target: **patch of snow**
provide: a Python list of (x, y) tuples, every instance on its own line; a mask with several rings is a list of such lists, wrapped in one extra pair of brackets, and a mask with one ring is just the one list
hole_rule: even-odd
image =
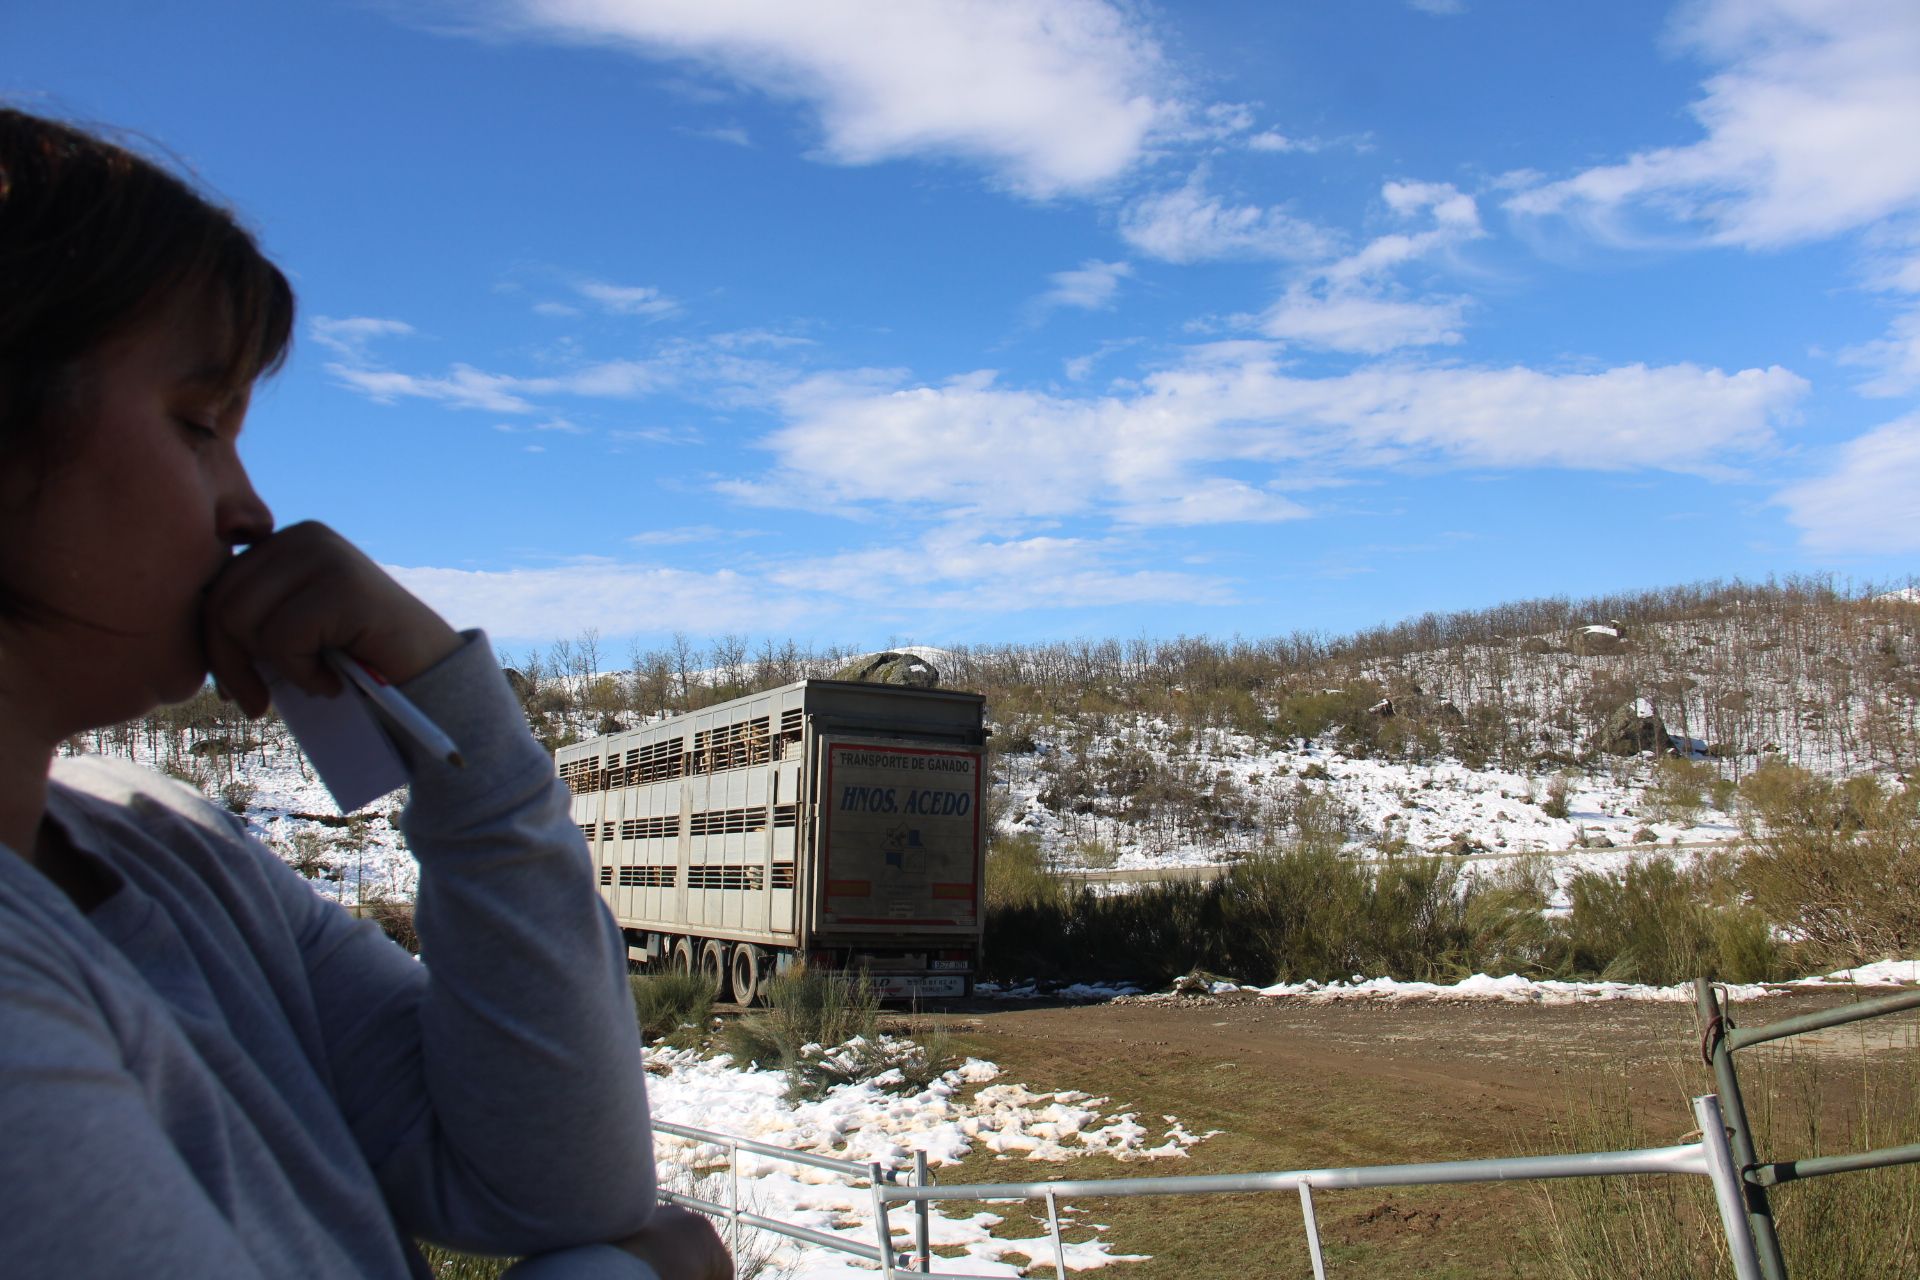
[[(1303, 999), (1318, 1003), (1357, 999), (1397, 1002), (1457, 1000), (1492, 1000), (1512, 1003), (1573, 1004), (1615, 1001), (1691, 1002), (1695, 998), (1692, 983), (1663, 986), (1600, 981), (1586, 982), (1530, 979), (1516, 975), (1496, 977), (1478, 973), (1451, 985), (1386, 978), (1327, 983), (1311, 981), (1278, 984), (1258, 989), (1266, 997)], [(1727, 985), (1727, 997), (1734, 1000), (1754, 999), (1769, 994), (1774, 988), (1760, 984)]]
[(1846, 985), (1877, 986), (1886, 985), (1907, 985), (1920, 983), (1920, 960), (1886, 960), (1824, 975), (1812, 976), (1796, 980), (1791, 985), (1799, 986)]
[[(899, 1168), (923, 1150), (932, 1166), (954, 1165), (976, 1148), (994, 1152), (998, 1159), (1057, 1163), (1094, 1156), (1127, 1162), (1179, 1158), (1213, 1133), (1192, 1133), (1171, 1115), (1150, 1126), (1134, 1111), (1109, 1111), (1110, 1099), (1075, 1091), (1036, 1091), (1022, 1084), (994, 1083), (1000, 1070), (990, 1062), (972, 1058), (915, 1095), (889, 1095), (870, 1082), (839, 1086), (815, 1102), (787, 1100), (784, 1072), (736, 1068), (725, 1055), (708, 1059), (693, 1051), (658, 1049), (648, 1052), (650, 1101), (655, 1118), (855, 1162), (876, 1161)], [(860, 1243), (874, 1242), (871, 1194), (827, 1171), (742, 1152), (739, 1161), (742, 1203), (758, 1213)], [(1005, 1218), (961, 1202), (930, 1214), (931, 1243), (965, 1250), (965, 1256), (935, 1261), (936, 1271), (1019, 1277), (1024, 1265), (1005, 1262), (1010, 1255), (1028, 1264), (1051, 1261), (1051, 1242), (1043, 1231), (1033, 1238), (994, 1237), (990, 1231)], [(703, 1195), (724, 1204), (726, 1151), (720, 1146), (659, 1133), (656, 1138), (663, 1185), (686, 1185), (721, 1174)], [(848, 1256), (767, 1235), (756, 1241), (801, 1280), (868, 1280), (872, 1269)], [(1087, 1270), (1143, 1257), (1113, 1253), (1103, 1240), (1066, 1245), (1068, 1269)], [(888, 1213), (897, 1246), (907, 1248), (912, 1238), (913, 1209), (901, 1205)], [(967, 1097), (967, 1085), (985, 1085)]]

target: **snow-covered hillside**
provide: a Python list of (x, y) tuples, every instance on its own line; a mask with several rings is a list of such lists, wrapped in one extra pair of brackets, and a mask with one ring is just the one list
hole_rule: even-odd
[[(1283, 835), (1308, 803), (1359, 852), (1445, 853), (1490, 858), (1532, 851), (1571, 851), (1561, 867), (1618, 867), (1628, 846), (1713, 844), (1736, 834), (1726, 811), (1652, 804), (1657, 757), (1595, 750), (1611, 717), (1653, 723), (1722, 781), (1721, 790), (1769, 757), (1830, 773), (1904, 774), (1920, 741), (1920, 613), (1911, 588), (1855, 599), (1820, 586), (1757, 589), (1697, 588), (1594, 604), (1624, 613), (1523, 635), (1507, 624), (1580, 616), (1563, 602), (1534, 602), (1330, 641), (1308, 637), (1261, 643), (1193, 640), (965, 650), (900, 647), (938, 666), (949, 685), (987, 691), (995, 735), (994, 809), (1002, 832), (1035, 836), (1056, 866), (1128, 869), (1221, 862)], [(344, 822), (277, 721), (247, 726), (211, 700), (75, 739), (68, 748), (121, 754), (184, 777), (245, 815), (253, 830), (314, 877), (320, 891), (348, 902), (411, 895), (415, 872), (392, 821), (398, 795)], [(699, 653), (637, 655), (633, 672), (604, 674), (574, 646), (531, 664), (547, 674), (525, 690), (530, 719), (549, 738), (591, 732), (598, 716), (633, 722), (661, 712), (682, 677), (713, 697), (741, 684), (837, 670), (861, 655), (728, 645)]]

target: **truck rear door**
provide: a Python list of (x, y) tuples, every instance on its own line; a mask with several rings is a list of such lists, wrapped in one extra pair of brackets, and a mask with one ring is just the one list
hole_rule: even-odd
[(909, 934), (929, 937), (978, 935), (981, 922), (984, 761), (980, 748), (906, 740), (830, 735), (821, 739), (818, 802), (819, 877), (815, 905), (818, 928), (828, 934)]

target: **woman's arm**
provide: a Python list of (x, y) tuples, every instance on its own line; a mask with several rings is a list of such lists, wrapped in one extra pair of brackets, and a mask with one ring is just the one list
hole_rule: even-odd
[(343, 1111), (405, 1229), (457, 1246), (513, 1253), (624, 1236), (641, 1228), (653, 1204), (653, 1163), (638, 1032), (626, 978), (624, 942), (594, 888), (589, 860), (550, 760), (527, 733), (521, 713), (482, 636), (474, 633), (453, 655), (406, 685), (405, 693), (454, 737), (468, 765), (420, 762), (402, 826), (422, 869), (415, 913), (424, 957), (417, 964), (377, 933), (308, 894), (299, 927), (332, 1074)]

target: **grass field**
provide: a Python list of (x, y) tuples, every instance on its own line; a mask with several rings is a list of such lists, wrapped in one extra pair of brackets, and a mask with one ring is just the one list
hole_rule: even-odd
[[(1174, 1114), (1191, 1130), (1222, 1129), (1182, 1161), (1123, 1166), (1096, 1159), (1043, 1166), (976, 1153), (940, 1182), (1219, 1173), (1479, 1157), (1683, 1142), (1692, 1128), (1687, 1097), (1711, 1090), (1686, 1007), (1548, 1009), (1495, 1005), (1281, 1007), (1253, 1002), (1011, 1011), (955, 1020), (955, 1047), (1000, 1062), (1007, 1078), (1104, 1094), (1148, 1120)], [(1328, 1275), (1393, 1280), (1403, 1277), (1688, 1277), (1731, 1274), (1717, 1256), (1717, 1225), (1706, 1180), (1637, 1178), (1575, 1184), (1506, 1184), (1320, 1193), (1316, 1198)], [(1750, 1100), (1775, 1155), (1912, 1141), (1920, 1135), (1913, 1017), (1853, 1039), (1838, 1035), (1803, 1052), (1755, 1054), (1742, 1067)], [(1079, 1202), (1072, 1216), (1082, 1239), (1099, 1223), (1114, 1252), (1152, 1255), (1114, 1273), (1135, 1280), (1310, 1273), (1298, 1199), (1288, 1195), (1159, 1197)], [(1920, 1179), (1911, 1168), (1781, 1188), (1775, 1197), (1793, 1276), (1920, 1276)], [(1007, 1235), (1036, 1235), (1045, 1206), (1005, 1206)], [(1776, 1002), (1757, 1021), (1799, 1010)]]

